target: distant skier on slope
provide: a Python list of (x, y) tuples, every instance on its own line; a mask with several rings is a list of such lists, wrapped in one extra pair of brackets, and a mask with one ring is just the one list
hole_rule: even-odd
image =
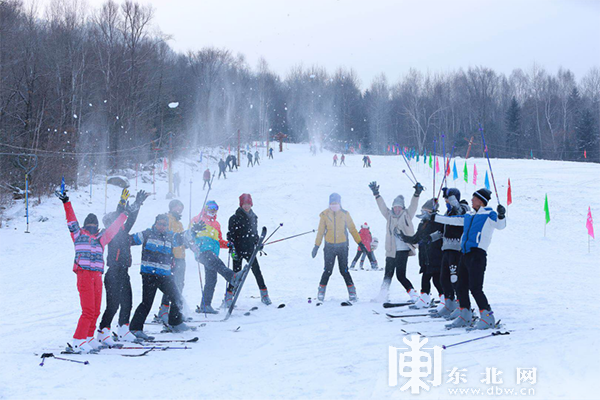
[(226, 164), (222, 157), (218, 163), (219, 171), (218, 179), (220, 179), (220, 176), (223, 175), (225, 180), (226, 178)]
[[(113, 238), (123, 226), (127, 218), (127, 214), (137, 211), (134, 206), (119, 215), (107, 230), (98, 231), (98, 220), (95, 214), (90, 213), (85, 219), (83, 227), (79, 225), (66, 191), (56, 191), (55, 194), (63, 203), (66, 215), (67, 223), (75, 248), (75, 253), (73, 269), (77, 276), (77, 283), (82, 311), (74, 336), (72, 351), (76, 353), (86, 353), (95, 352), (106, 346), (95, 339), (96, 322), (100, 312), (102, 297), (102, 275), (104, 271), (104, 261), (103, 256), (104, 248)], [(124, 190), (122, 197), (126, 201), (129, 195), (128, 191)]]
[[(249, 261), (257, 243), (259, 238), (258, 227), (258, 218), (252, 209), (253, 201), (250, 194), (244, 193), (239, 198), (239, 204), (240, 206), (229, 220), (227, 238), (231, 245), (234, 273), (242, 270), (242, 260)], [(262, 303), (269, 305), (272, 303), (269, 297), (268, 291), (257, 259), (255, 259), (251, 269), (256, 279), (260, 292)], [(233, 298), (233, 288), (230, 286), (227, 291), (225, 301), (226, 306), (229, 307)]]
[[(149, 195), (146, 191), (140, 190), (135, 197), (135, 201), (137, 210), (131, 212), (123, 227), (113, 238), (107, 246), (107, 259), (106, 263), (108, 267), (104, 280), (106, 295), (106, 307), (100, 323), (97, 339), (111, 347), (116, 345), (111, 336), (111, 324), (115, 314), (120, 309), (117, 329), (116, 333), (119, 340), (134, 342), (136, 338), (129, 332), (129, 325), (132, 306), (132, 293), (129, 270), (132, 264), (131, 247), (129, 233), (136, 221), (140, 207)], [(113, 224), (126, 207), (123, 197), (125, 190), (118, 204), (116, 211), (109, 213), (103, 217), (103, 224), (107, 228)]]
[(334, 154), (333, 161), (333, 166), (337, 166), (338, 157), (337, 154)]
[(375, 182), (371, 182), (369, 186), (375, 198), (380, 211), (387, 222), (386, 227), (386, 240), (385, 244), (386, 256), (386, 260), (384, 278), (379, 296), (377, 298), (378, 301), (384, 302), (388, 300), (389, 287), (395, 272), (397, 278), (409, 295), (412, 302), (416, 302), (419, 297), (412, 284), (406, 277), (406, 269), (408, 258), (415, 255), (415, 246), (404, 242), (399, 235), (400, 231), (410, 236), (414, 234), (414, 227), (412, 221), (415, 215), (417, 209), (419, 195), (423, 191), (423, 187), (418, 181), (414, 187), (415, 191), (408, 208), (406, 209), (403, 195), (399, 195), (394, 199), (391, 210), (386, 206), (385, 202), (379, 193), (379, 185)]
[(377, 262), (373, 253), (371, 246), (372, 240), (372, 236), (368, 224), (365, 222), (361, 227), (359, 233), (362, 242), (364, 246), (367, 250), (365, 253), (359, 245), (357, 253), (350, 266), (350, 270), (355, 270), (356, 264), (360, 257), (360, 269), (363, 270), (363, 268), (365, 257), (368, 257), (371, 264), (371, 270), (378, 270)]
[(221, 227), (217, 219), (218, 206), (215, 201), (209, 200), (200, 214), (192, 219), (193, 224), (202, 221), (205, 225), (205, 229), (197, 232), (193, 237), (194, 245), (191, 247), (195, 254), (196, 260), (204, 265), (206, 280), (199, 312), (203, 313), (218, 314), (217, 310), (213, 309), (211, 305), (217, 280), (217, 274), (223, 276), (232, 286), (233, 291), (239, 285), (241, 278), (241, 272), (234, 272), (226, 267), (222, 260), (219, 257), (220, 248), (229, 248), (231, 244), (222, 239)]
[(248, 162), (247, 167), (252, 166), (254, 166), (253, 161), (253, 157), (251, 152), (249, 151), (247, 152), (247, 156)]
[(211, 187), (211, 176), (210, 171), (208, 168), (204, 171), (203, 176), (203, 182), (204, 180), (203, 190), (205, 190), (207, 184), (209, 188), (210, 191)]
[(368, 157), (366, 154), (365, 157), (364, 155), (362, 159), (363, 161), (363, 168), (369, 167), (368, 166)]
[(321, 278), (318, 290), (318, 300), (323, 301), (325, 296), (326, 288), (337, 258), (339, 269), (347, 287), (350, 301), (355, 303), (358, 299), (356, 289), (348, 269), (348, 249), (349, 242), (348, 233), (349, 231), (356, 243), (360, 246), (363, 251), (367, 251), (348, 211), (341, 208), (341, 196), (336, 193), (332, 193), (329, 197), (329, 207), (319, 214), (320, 221), (314, 248), (312, 251), (312, 257), (315, 258), (324, 237), (325, 241), (324, 252), (324, 271)]
[(270, 148), (269, 151), (269, 157), (267, 157), (271, 159), (275, 158), (273, 156), (273, 148)]
[(254, 158), (254, 162), (255, 166), (256, 164), (260, 165), (259, 161), (260, 157), (259, 152), (257, 149), (255, 152)]
[(442, 254), (442, 235), (443, 225), (430, 220), (432, 213), (437, 210), (436, 198), (433, 198), (426, 201), (421, 208), (421, 214), (417, 216), (421, 221), (415, 234), (411, 236), (406, 235), (400, 231), (400, 237), (406, 243), (413, 244), (418, 244), (418, 254), (420, 269), (422, 275), (420, 296), (414, 305), (418, 308), (429, 308), (431, 301), (431, 279), (440, 297), (443, 292), (440, 280), (440, 274)]
[(460, 315), (448, 327), (459, 327), (471, 325), (472, 315), (469, 292), (473, 295), (480, 312), (480, 317), (474, 325), (474, 329), (486, 329), (495, 327), (495, 318), (487, 299), (483, 291), (484, 275), (487, 263), (487, 249), (490, 245), (494, 229), (500, 230), (506, 228), (506, 211), (504, 206), (498, 204), (496, 213), (492, 208), (487, 206), (492, 194), (490, 190), (483, 188), (473, 193), (472, 202), (473, 211), (463, 215), (445, 216), (433, 215), (432, 220), (446, 225), (461, 226), (465, 227), (461, 240), (461, 247), (462, 257), (458, 269), (458, 294), (460, 306)]
[(342, 165), (346, 165), (345, 162), (345, 154), (341, 154), (340, 165), (340, 166)]

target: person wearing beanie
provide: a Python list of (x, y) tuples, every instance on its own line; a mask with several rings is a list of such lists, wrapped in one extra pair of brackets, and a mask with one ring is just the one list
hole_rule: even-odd
[(472, 328), (477, 329), (486, 329), (495, 327), (495, 318), (483, 290), (484, 275), (487, 263), (487, 250), (491, 242), (494, 229), (504, 229), (506, 225), (506, 211), (503, 205), (497, 205), (497, 212), (487, 206), (492, 194), (490, 190), (483, 188), (473, 193), (472, 202), (473, 211), (464, 215), (444, 216), (433, 215), (431, 219), (442, 224), (464, 227), (460, 242), (462, 255), (458, 269), (458, 282), (459, 316), (450, 324), (446, 326), (449, 328), (471, 326), (473, 316), (470, 307), (469, 291), (473, 296), (480, 311), (480, 317)]
[(418, 244), (418, 254), (420, 269), (422, 276), (420, 297), (412, 307), (417, 308), (429, 308), (431, 303), (431, 281), (433, 280), (434, 285), (440, 296), (443, 292), (440, 280), (440, 274), (442, 255), (442, 233), (443, 225), (430, 221), (431, 214), (437, 210), (437, 199), (433, 198), (426, 201), (421, 208), (421, 214), (417, 216), (421, 221), (414, 236), (408, 236), (401, 232), (400, 235), (403, 241), (410, 244)]
[(401, 237), (400, 233), (410, 236), (414, 235), (414, 227), (412, 222), (417, 210), (419, 196), (423, 190), (423, 186), (417, 182), (414, 187), (415, 191), (411, 199), (409, 207), (405, 208), (404, 196), (400, 195), (394, 199), (391, 210), (388, 208), (385, 202), (379, 193), (379, 186), (376, 182), (372, 182), (368, 185), (375, 197), (379, 209), (382, 215), (387, 220), (386, 229), (386, 239), (385, 243), (386, 259), (384, 278), (377, 301), (386, 302), (388, 299), (389, 288), (395, 271), (397, 278), (409, 295), (410, 299), (413, 303), (417, 301), (419, 296), (406, 276), (406, 269), (408, 257), (416, 254), (415, 249), (415, 245), (404, 242)]
[[(123, 226), (127, 218), (127, 214), (136, 210), (131, 209), (119, 214), (109, 227), (105, 230), (99, 231), (98, 226), (98, 218), (93, 214), (89, 214), (85, 219), (84, 226), (80, 227), (66, 191), (56, 191), (55, 195), (63, 202), (68, 228), (75, 247), (75, 253), (73, 271), (77, 276), (77, 285), (82, 311), (73, 338), (73, 345), (65, 350), (69, 352), (82, 353), (93, 353), (108, 345), (102, 344), (95, 338), (96, 323), (100, 313), (102, 298), (102, 275), (104, 271), (104, 249), (111, 241)], [(126, 202), (129, 192), (124, 188), (121, 201)]]
[(220, 224), (217, 220), (217, 215), (219, 207), (215, 201), (209, 200), (200, 214), (196, 216), (192, 219), (192, 224), (202, 222), (207, 228), (194, 233), (192, 237), (193, 242), (190, 246), (194, 253), (196, 260), (204, 265), (206, 280), (202, 296), (202, 302), (196, 312), (215, 314), (219, 313), (211, 305), (218, 276), (221, 275), (225, 280), (231, 284), (234, 291), (240, 283), (242, 272), (235, 272), (228, 268), (219, 257), (220, 249), (230, 248), (233, 244), (223, 239)]
[[(107, 246), (107, 259), (106, 263), (108, 267), (104, 280), (106, 295), (106, 308), (102, 316), (98, 331), (97, 340), (111, 346), (115, 345), (111, 333), (111, 326), (113, 318), (120, 309), (116, 334), (120, 341), (136, 341), (135, 337), (129, 330), (129, 325), (132, 306), (132, 293), (129, 270), (132, 264), (131, 245), (129, 234), (137, 219), (139, 208), (150, 194), (141, 189), (135, 197), (135, 201), (137, 210), (130, 213), (124, 225), (113, 238)], [(125, 209), (127, 205), (121, 200), (118, 205), (116, 211), (109, 213), (103, 217), (103, 224), (107, 229)]]
[[(458, 267), (461, 257), (461, 249), (460, 240), (463, 233), (463, 226), (443, 225), (442, 250), (442, 261), (440, 278), (443, 289), (443, 294), (440, 298), (440, 303), (431, 317), (444, 317), (448, 319), (454, 319), (458, 317), (459, 311), (458, 302), (456, 298), (456, 290), (458, 286)], [(461, 200), (461, 192), (456, 188), (443, 188), (442, 191), (446, 206), (446, 211), (444, 215), (448, 216), (463, 215), (470, 211), (468, 204), (465, 200)]]
[(323, 240), (325, 238), (324, 253), (324, 271), (321, 278), (318, 290), (318, 300), (323, 302), (325, 295), (326, 289), (329, 279), (332, 274), (336, 258), (338, 261), (339, 270), (344, 280), (348, 290), (350, 302), (356, 302), (358, 299), (354, 284), (348, 269), (348, 263), (349, 241), (348, 232), (363, 251), (367, 251), (348, 211), (341, 208), (341, 196), (336, 193), (332, 193), (329, 197), (329, 207), (319, 214), (320, 220), (314, 247), (312, 251), (312, 256), (314, 259)]
[(367, 250), (365, 253), (358, 245), (357, 253), (355, 257), (351, 263), (350, 270), (355, 270), (356, 264), (360, 257), (360, 269), (363, 270), (364, 261), (367, 256), (371, 264), (371, 270), (377, 270), (377, 262), (373, 253), (373, 249), (371, 248), (372, 238), (371, 232), (369, 227), (366, 221), (361, 227), (359, 233), (362, 243)]
[[(172, 249), (173, 253), (173, 259), (172, 272), (176, 287), (180, 294), (182, 295), (185, 279), (186, 262), (185, 261), (185, 246), (177, 246)], [(169, 211), (167, 214), (169, 221), (168, 230), (175, 233), (181, 233), (185, 231), (181, 221), (184, 205), (179, 199), (172, 199), (169, 204)], [(168, 319), (170, 308), (171, 299), (165, 294), (163, 295), (158, 313), (155, 318), (155, 322), (162, 322), (168, 325)]]
[[(228, 227), (227, 240), (231, 243), (230, 252), (232, 255), (234, 272), (242, 271), (242, 260), (249, 261), (251, 257), (259, 238), (258, 227), (258, 218), (252, 209), (253, 205), (253, 201), (250, 194), (244, 193), (239, 198), (239, 207), (229, 220)], [(271, 303), (266, 285), (263, 278), (257, 258), (255, 258), (251, 268), (259, 288), (262, 302), (266, 305), (270, 305)], [(227, 290), (224, 303), (227, 308), (229, 308), (233, 299), (233, 289), (230, 285)]]

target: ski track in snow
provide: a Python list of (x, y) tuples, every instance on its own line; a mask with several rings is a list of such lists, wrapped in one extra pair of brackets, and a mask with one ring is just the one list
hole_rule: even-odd
[[(75, 275), (72, 271), (73, 249), (61, 202), (52, 196), (31, 209), (31, 234), (25, 234), (24, 205), (18, 204), (5, 212), (11, 218), (0, 231), (0, 338), (0, 399), (40, 398), (59, 399), (149, 398), (266, 399), (405, 398), (411, 395), (388, 385), (388, 346), (404, 347), (402, 329), (434, 335), (444, 333), (443, 323), (404, 324), (400, 320), (388, 321), (381, 305), (369, 301), (377, 295), (384, 271), (352, 271), (360, 300), (354, 307), (339, 307), (348, 294), (336, 266), (328, 287), (325, 304), (317, 307), (314, 300), (323, 266), (322, 247), (316, 260), (309, 255), (314, 244), (315, 233), (265, 247), (267, 254), (259, 260), (274, 305), (261, 306), (254, 277), (249, 275), (238, 303), (241, 309), (259, 306), (249, 317), (236, 310), (229, 322), (212, 322), (187, 335), (158, 334), (160, 339), (197, 336), (201, 339), (188, 350), (153, 352), (142, 358), (93, 355), (71, 357), (91, 361), (88, 366), (48, 359), (42, 368), (35, 354), (50, 348), (56, 355), (72, 337), (80, 312)], [(504, 388), (516, 387), (516, 368), (537, 368), (536, 398), (596, 398), (590, 382), (597, 378), (600, 358), (596, 294), (600, 283), (598, 242), (592, 241), (589, 255), (584, 219), (589, 205), (597, 222), (600, 218), (600, 165), (594, 164), (532, 160), (492, 160), (501, 201), (505, 205), (507, 181), (510, 177), (514, 203), (508, 207), (508, 225), (504, 231), (495, 231), (488, 254), (485, 291), (496, 315), (513, 333), (509, 336), (490, 338), (443, 351), (444, 384), (414, 398), (448, 399), (447, 371), (455, 367), (468, 369), (468, 383), (458, 387), (489, 387), (479, 382), (487, 366), (503, 370)], [(371, 156), (373, 168), (362, 168), (362, 155), (347, 155), (345, 167), (331, 167), (331, 152), (310, 156), (307, 145), (289, 145), (289, 151), (276, 152), (274, 161), (261, 156), (261, 165), (247, 169), (245, 157), (238, 172), (228, 173), (228, 180), (215, 180), (210, 197), (219, 203), (219, 220), (225, 236), (228, 219), (236, 209), (240, 193), (251, 192), (260, 224), (272, 231), (282, 221), (284, 225), (271, 240), (318, 228), (318, 214), (328, 206), (328, 195), (334, 191), (341, 194), (343, 208), (349, 211), (356, 225), (368, 222), (381, 247), (375, 251), (380, 266), (384, 266), (385, 222), (367, 185), (373, 179), (381, 185), (381, 193), (389, 207), (395, 196), (402, 193), (408, 201), (414, 189), (401, 170), (407, 168), (400, 156)], [(87, 187), (69, 193), (78, 219), (82, 222), (88, 212), (104, 215), (104, 185), (94, 184), (92, 205)], [(157, 180), (157, 195), (147, 200), (131, 233), (150, 227), (158, 213), (167, 212), (167, 180)], [(194, 310), (201, 297), (196, 261), (188, 250), (185, 295), (188, 310)], [(132, 248), (134, 263), (130, 271), (135, 309), (141, 300), (140, 246)], [(197, 214), (206, 194), (201, 189), (206, 160), (193, 174), (193, 215)], [(415, 173), (426, 188), (418, 206), (432, 195), (431, 170), (422, 163), (410, 162)], [(184, 220), (188, 219), (190, 166), (177, 161), (175, 170), (182, 174), (181, 199), (185, 203)], [(455, 343), (485, 334), (473, 332), (459, 336), (430, 338), (427, 346)], [(409, 258), (408, 276), (417, 290), (421, 284), (417, 257)], [(483, 159), (469, 159), (469, 175), (477, 163), (481, 188), (488, 163)], [(392, 281), (391, 301), (404, 301), (409, 298), (396, 280)], [(108, 212), (116, 206), (121, 189), (108, 187)], [(551, 218), (545, 239), (543, 201), (548, 192)], [(463, 198), (470, 199), (475, 187), (457, 179)], [(220, 277), (212, 306), (220, 306), (225, 286)], [(145, 325), (148, 333), (158, 333), (158, 325)], [(152, 184), (142, 184), (140, 178), (137, 189), (152, 190)], [(349, 259), (354, 257), (357, 245), (350, 243)], [(161, 295), (157, 295), (151, 315), (156, 312)], [(50, 218), (45, 223), (36, 222), (41, 215)], [(131, 193), (135, 194), (135, 179), (131, 179)], [(205, 319), (204, 315), (193, 314), (194, 319)], [(436, 193), (442, 174), (436, 177)], [(459, 171), (465, 160), (457, 159)], [(211, 171), (218, 167), (211, 158)], [(490, 205), (496, 207), (495, 195)], [(226, 262), (226, 251), (220, 257)]]

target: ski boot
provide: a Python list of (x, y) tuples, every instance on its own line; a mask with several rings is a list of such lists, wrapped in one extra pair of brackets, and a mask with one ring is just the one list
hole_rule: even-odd
[(409, 306), (410, 309), (420, 309), (429, 308), (431, 304), (431, 297), (429, 293), (421, 293), (421, 294), (415, 304)]
[(117, 336), (118, 340), (128, 342), (135, 342), (140, 341), (130, 332), (129, 328), (129, 324), (126, 324), (121, 326), (117, 326)]
[(161, 324), (162, 323), (167, 324), (168, 322), (168, 317), (170, 309), (170, 305), (164, 305), (164, 304), (160, 306), (157, 316), (156, 314), (153, 322)]
[(88, 337), (87, 340), (87, 344), (94, 349), (94, 350), (99, 351), (103, 349), (109, 348), (109, 346), (107, 344), (99, 342), (95, 337)]
[(213, 309), (211, 305), (207, 305), (203, 304), (202, 305), (197, 307), (196, 311), (197, 313), (206, 314), (218, 314), (219, 312), (220, 311)]
[(65, 349), (65, 353), (72, 354), (97, 354), (99, 350), (96, 350), (89, 345), (86, 339), (73, 339), (73, 345), (67, 344), (67, 347)]
[(460, 313), (458, 317), (450, 324), (445, 325), (446, 329), (449, 329), (461, 327), (467, 327), (471, 325), (472, 321), (472, 312), (470, 309), (466, 308), (460, 308)]
[(147, 341), (151, 341), (155, 339), (155, 337), (154, 336), (150, 336), (146, 334), (141, 330), (133, 330), (135, 331), (131, 331), (131, 332), (134, 336), (140, 340)]
[(222, 306), (220, 307), (223, 308), (228, 309), (230, 308), (233, 301), (233, 293), (230, 291), (226, 291)]
[(440, 311), (436, 313), (432, 313), (431, 317), (438, 318), (449, 316), (450, 316), (453, 311), (458, 308), (458, 305), (456, 300), (448, 299), (447, 301), (446, 299), (444, 306)]
[(364, 260), (361, 260), (359, 264), (359, 268), (360, 270), (364, 270)]
[(377, 261), (373, 261), (372, 263), (371, 261), (371, 270), (375, 271), (379, 270)]
[(449, 321), (454, 320), (460, 315), (460, 306), (457, 300), (456, 303), (456, 308), (448, 315), (444, 317), (445, 319)]
[(489, 310), (480, 310), (480, 318), (476, 322), (472, 328), (468, 328), (468, 330), (482, 330), (496, 327), (495, 326), (495, 319), (493, 311)]
[(234, 293), (236, 290), (237, 292), (238, 287), (240, 284), (242, 279), (243, 273), (243, 271), (237, 271), (239, 272), (235, 272), (232, 277), (230, 283), (233, 288)]
[(347, 287), (349, 296), (349, 300), (352, 304), (353, 303), (358, 301), (357, 293), (356, 292), (356, 288), (354, 285), (350, 285), (348, 286)]
[(431, 313), (438, 313), (444, 308), (445, 304), (445, 297), (442, 293), (439, 298), (440, 298), (439, 304), (435, 307), (435, 309), (428, 311)]
[(122, 347), (122, 344), (119, 344), (114, 341), (111, 335), (111, 332), (109, 328), (104, 328), (102, 329), (97, 331), (97, 340), (101, 343), (106, 345), (110, 348), (117, 348)]
[(355, 271), (356, 269), (356, 261), (352, 261), (350, 266), (349, 269), (350, 270)]
[(269, 296), (267, 289), (266, 288), (260, 290), (261, 298), (261, 302), (266, 305), (268, 305), (272, 304), (272, 302)]
[(372, 300), (372, 302), (381, 303), (389, 302), (389, 288), (391, 283), (392, 282), (385, 279), (384, 280), (381, 286), (380, 291), (377, 297)]
[(317, 299), (320, 301), (324, 301), (325, 294), (326, 290), (326, 285), (319, 285)]
[(413, 288), (411, 288), (411, 289), (407, 291), (410, 297), (410, 302), (415, 303), (419, 300), (419, 296), (415, 289)]

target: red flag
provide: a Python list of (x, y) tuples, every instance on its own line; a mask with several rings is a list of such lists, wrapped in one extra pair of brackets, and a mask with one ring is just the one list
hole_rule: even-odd
[(511, 204), (512, 204), (512, 193), (510, 179), (509, 177), (508, 182), (507, 199), (507, 206)]
[(584, 159), (588, 158), (587, 157), (586, 151), (584, 148)]
[(593, 221), (590, 207), (588, 207), (588, 212), (586, 224), (587, 229), (590, 236), (595, 239), (593, 225)]
[(447, 160), (446, 171), (446, 176), (450, 176), (450, 159)]
[(229, 144), (228, 148), (228, 152), (230, 155), (231, 151), (231, 147)]
[(163, 169), (166, 171), (168, 168), (167, 158), (163, 158)]

